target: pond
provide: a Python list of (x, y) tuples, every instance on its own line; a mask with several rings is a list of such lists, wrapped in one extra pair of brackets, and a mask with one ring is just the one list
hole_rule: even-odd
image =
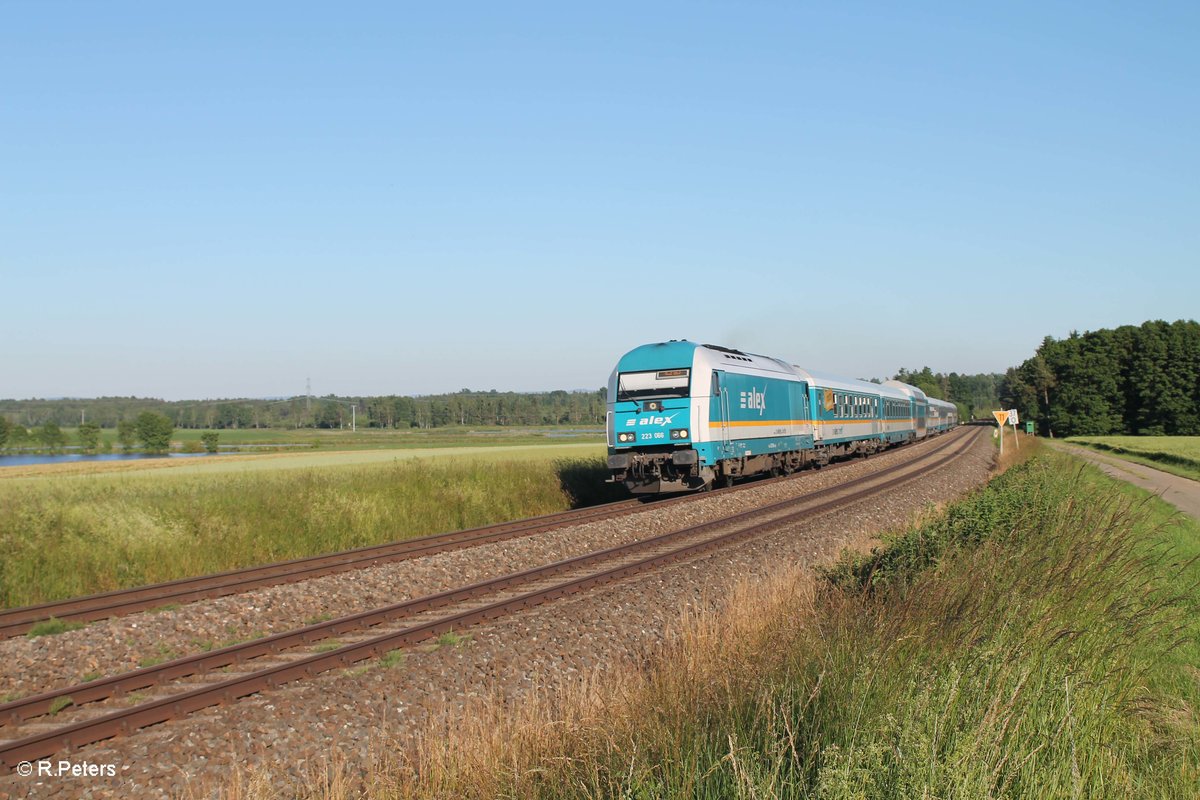
[(113, 453), (89, 455), (73, 453), (55, 455), (47, 454), (18, 454), (0, 455), (0, 468), (11, 466), (22, 466), (46, 464), (104, 461), (119, 461), (149, 459), (178, 458), (187, 458), (210, 455), (206, 453), (171, 453), (163, 455), (151, 455), (139, 453)]

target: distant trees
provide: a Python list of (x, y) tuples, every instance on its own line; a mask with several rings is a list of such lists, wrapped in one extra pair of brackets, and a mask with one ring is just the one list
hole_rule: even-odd
[(5, 417), (0, 416), (0, 450), (3, 450), (7, 445), (10, 435), (11, 425)]
[(10, 425), (8, 436), (8, 444), (10, 448), (17, 449), (22, 447), (28, 443), (31, 438), (29, 432), (22, 424)]
[(970, 375), (953, 372), (947, 374), (935, 373), (927, 366), (920, 371), (900, 369), (894, 379), (920, 388), (928, 396), (952, 402), (958, 407), (960, 419), (968, 419), (978, 416), (986, 416), (989, 411), (998, 407), (998, 387), (1004, 376), (997, 374), (983, 373)]
[[(521, 426), (566, 425), (597, 426), (604, 425), (606, 393), (603, 388), (593, 391), (510, 392), (463, 390), (450, 394), (418, 396), (389, 395), (366, 397), (293, 398), (288, 401), (248, 400), (187, 401), (171, 402), (141, 398), (101, 398), (81, 400), (0, 400), (0, 416), (32, 428), (51, 420), (60, 425), (74, 425), (82, 412), (103, 428), (118, 429), (117, 444), (128, 450), (134, 448), (137, 434), (129, 427), (139, 414), (149, 411), (168, 416), (175, 428), (206, 429), (242, 429), (252, 427), (301, 428), (348, 428), (352, 416), (350, 404), (356, 405), (358, 426), (401, 429), (449, 426)], [(128, 436), (120, 437), (123, 424)]]
[(234, 429), (251, 427), (254, 423), (254, 413), (250, 406), (244, 404), (222, 403), (216, 407), (214, 418), (208, 426), (221, 429)]
[(64, 449), (67, 440), (65, 435), (58, 424), (52, 421), (48, 421), (37, 431), (36, 438), (40, 445), (51, 453), (59, 453)]
[(136, 425), (133, 421), (122, 419), (117, 423), (117, 439), (123, 451), (127, 453), (133, 450), (137, 440), (137, 430)]
[(219, 433), (212, 431), (208, 431), (201, 434), (200, 438), (206, 452), (213, 454), (217, 453), (219, 449), (218, 441), (219, 439)]
[(77, 431), (77, 437), (81, 450), (86, 453), (95, 453), (99, 448), (101, 428), (97, 423), (91, 422), (84, 422), (79, 425)]
[(1146, 435), (1200, 435), (1200, 322), (1179, 320), (1175, 322), (1149, 321), (1139, 326), (1124, 326), (1081, 334), (1074, 332), (1061, 341), (1048, 336), (1031, 358), (1006, 372), (1001, 392), (1002, 405), (1019, 409), (1023, 418), (1038, 420), (1044, 431), (1064, 436), (1123, 434)]
[(170, 440), (174, 430), (174, 426), (170, 418), (162, 414), (147, 411), (140, 413), (136, 420), (135, 425), (137, 439), (142, 442), (143, 448), (147, 453), (167, 453), (170, 448)]

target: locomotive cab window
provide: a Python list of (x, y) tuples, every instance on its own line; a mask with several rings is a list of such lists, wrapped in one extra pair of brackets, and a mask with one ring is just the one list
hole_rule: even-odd
[(667, 370), (621, 373), (618, 378), (617, 401), (625, 401), (643, 399), (681, 398), (690, 396), (690, 369), (669, 369)]

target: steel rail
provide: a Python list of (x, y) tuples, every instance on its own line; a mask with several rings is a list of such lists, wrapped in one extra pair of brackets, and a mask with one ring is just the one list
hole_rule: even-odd
[[(561, 527), (603, 520), (634, 513), (646, 508), (648, 504), (632, 499), (597, 506), (376, 545), (146, 585), (0, 611), (0, 640), (28, 633), (36, 624), (52, 619), (89, 622), (126, 615), (167, 605), (221, 597), (274, 585), (297, 582), (317, 577), (532, 535)], [(714, 493), (685, 495), (656, 501), (654, 505), (688, 502)], [(760, 481), (716, 491), (727, 493), (743, 491), (772, 481)], [(790, 480), (792, 475), (772, 480)]]
[[(19, 761), (45, 757), (65, 748), (81, 746), (185, 715), (199, 709), (234, 700), (297, 679), (373, 657), (401, 645), (416, 643), (453, 629), (501, 616), (681, 559), (799, 521), (804, 517), (840, 508), (919, 477), (965, 454), (978, 436), (958, 436), (911, 461), (836, 486), (718, 520), (514, 574), (361, 614), (269, 638), (277, 640), (273, 650), (266, 639), (246, 644), (250, 647), (268, 647), (264, 652), (278, 652), (280, 637), (311, 635), (312, 629), (352, 623), (360, 629), (367, 618), (385, 614), (371, 625), (386, 621), (387, 610), (408, 608), (403, 617), (424, 603), (424, 610), (476, 598), (504, 588), (660, 545), (673, 539), (686, 538), (789, 506), (804, 505), (816, 498), (843, 491), (858, 483), (872, 483), (864, 489), (775, 518), (623, 565), (417, 625), (340, 648), (150, 702), (0, 745), (0, 766), (12, 769)], [(184, 670), (172, 679), (196, 673), (182, 662), (198, 662), (209, 656), (227, 657), (237, 647), (158, 665), (165, 670)], [(926, 466), (875, 485), (874, 480), (884, 474), (921, 465), (939, 452), (961, 442), (964, 446)], [(45, 695), (67, 696), (90, 687), (91, 683)], [(146, 668), (108, 681), (144, 675), (158, 668)], [(23, 700), (0, 708), (5, 713)], [(27, 700), (41, 702), (43, 696)]]
[(176, 659), (113, 676), (0, 704), (0, 726), (20, 722), (49, 714), (55, 702), (67, 697), (77, 706), (144, 689), (203, 672), (208, 672), (332, 637), (471, 599), (642, 550), (673, 539), (691, 536), (779, 511), (864, 484), (897, 471), (919, 467), (922, 462), (956, 443), (955, 438), (913, 459), (850, 481), (675, 531), (669, 531), (650, 538), (583, 554), (546, 565), (504, 575), (465, 586), (314, 624), (262, 638)]
[(277, 584), (293, 582), (392, 561), (404, 560), (541, 532), (566, 525), (581, 524), (637, 511), (644, 507), (638, 500), (628, 500), (599, 506), (462, 530), (286, 561), (62, 600), (0, 612), (0, 640), (25, 633), (36, 624), (52, 617), (64, 620), (94, 621), (176, 603), (219, 597)]

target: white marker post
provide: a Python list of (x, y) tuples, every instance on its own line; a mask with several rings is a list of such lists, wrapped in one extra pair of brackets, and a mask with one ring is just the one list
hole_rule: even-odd
[(993, 417), (997, 420), (1000, 440), (1000, 455), (1003, 456), (1003, 429), (1008, 417), (1009, 411), (993, 411)]
[(1019, 448), (1019, 440), (1017, 427), (1019, 422), (1019, 417), (1016, 409), (1012, 409), (1008, 410), (1008, 417), (1007, 422), (1012, 425), (1014, 432), (1014, 441), (1016, 444), (1018, 450)]

